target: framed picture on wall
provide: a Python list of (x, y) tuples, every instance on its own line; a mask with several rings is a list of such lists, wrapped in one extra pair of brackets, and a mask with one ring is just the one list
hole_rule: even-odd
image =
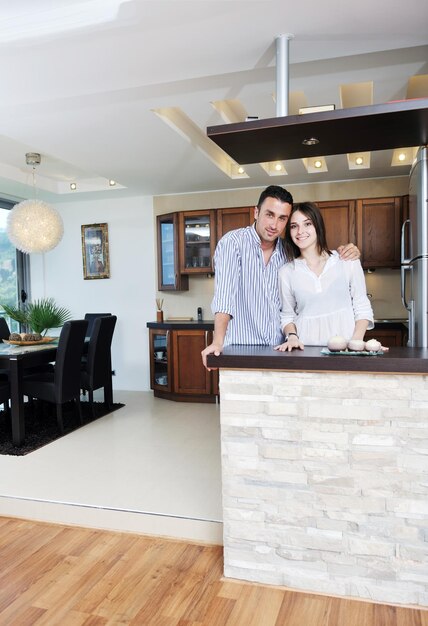
[(98, 224), (81, 225), (82, 254), (83, 260), (83, 271), (84, 279), (101, 279), (110, 278), (109, 246), (108, 237), (108, 223), (100, 223)]

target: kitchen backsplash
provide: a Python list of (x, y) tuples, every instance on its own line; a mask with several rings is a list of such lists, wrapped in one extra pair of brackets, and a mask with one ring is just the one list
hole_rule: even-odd
[[(213, 320), (213, 315), (211, 312), (211, 302), (213, 297), (214, 287), (214, 277), (203, 276), (189, 276), (189, 290), (178, 292), (158, 292), (158, 297), (163, 298), (164, 320), (171, 316), (177, 317), (178, 316), (192, 317), (197, 321), (197, 308), (202, 307), (203, 320)], [(153, 322), (156, 316), (155, 309), (155, 303), (153, 303)]]
[[(407, 313), (401, 302), (400, 279), (400, 271), (381, 269), (371, 273), (365, 272), (367, 291), (371, 296), (371, 301), (376, 319), (404, 319), (408, 317)], [(164, 300), (164, 314), (165, 320), (170, 316), (190, 316), (197, 320), (197, 308), (201, 307), (203, 311), (203, 320), (212, 320), (211, 303), (214, 287), (214, 277), (192, 276), (189, 280), (189, 291), (181, 292), (164, 292), (160, 295)], [(153, 303), (153, 321), (155, 318), (155, 303)]]
[(374, 312), (375, 319), (388, 319), (407, 318), (408, 314), (401, 301), (400, 274), (400, 270), (395, 270), (379, 269), (370, 273), (365, 272), (367, 291), (371, 296), (371, 301)]

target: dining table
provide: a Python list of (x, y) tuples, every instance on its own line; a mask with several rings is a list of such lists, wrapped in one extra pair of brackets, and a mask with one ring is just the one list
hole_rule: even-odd
[(25, 368), (35, 367), (55, 361), (57, 349), (57, 339), (54, 342), (35, 345), (14, 345), (4, 343), (0, 344), (0, 369), (4, 370), (8, 373), (10, 386), (11, 398), (10, 404), (12, 433), (12, 441), (15, 446), (20, 446), (24, 442), (25, 436), (25, 423), (24, 398), (22, 390), (23, 374)]

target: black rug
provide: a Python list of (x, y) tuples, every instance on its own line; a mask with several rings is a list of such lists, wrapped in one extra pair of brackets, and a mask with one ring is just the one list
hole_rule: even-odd
[[(64, 435), (59, 434), (57, 423), (55, 406), (44, 406), (42, 412), (39, 406), (34, 413), (29, 406), (25, 405), (25, 442), (19, 447), (13, 446), (12, 439), (10, 417), (6, 417), (3, 411), (0, 411), (0, 455), (7, 455), (22, 456), (34, 451), (57, 439), (81, 427), (78, 415), (73, 403), (64, 404), (63, 414), (64, 430)], [(95, 402), (95, 417), (94, 419), (88, 402), (81, 402), (84, 425), (96, 420), (124, 406), (120, 403), (113, 403), (111, 408), (107, 409), (103, 402)]]

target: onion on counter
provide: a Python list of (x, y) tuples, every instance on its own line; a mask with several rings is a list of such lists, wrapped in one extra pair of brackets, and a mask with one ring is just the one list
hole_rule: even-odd
[(346, 350), (348, 341), (343, 337), (338, 335), (330, 338), (327, 343), (327, 346), (330, 351), (339, 351)]
[(365, 344), (364, 340), (355, 339), (351, 339), (348, 343), (348, 349), (351, 351), (356, 351), (360, 352), (365, 350)]
[(382, 347), (381, 342), (375, 339), (369, 339), (365, 344), (365, 349), (370, 352), (378, 352), (381, 348)]

